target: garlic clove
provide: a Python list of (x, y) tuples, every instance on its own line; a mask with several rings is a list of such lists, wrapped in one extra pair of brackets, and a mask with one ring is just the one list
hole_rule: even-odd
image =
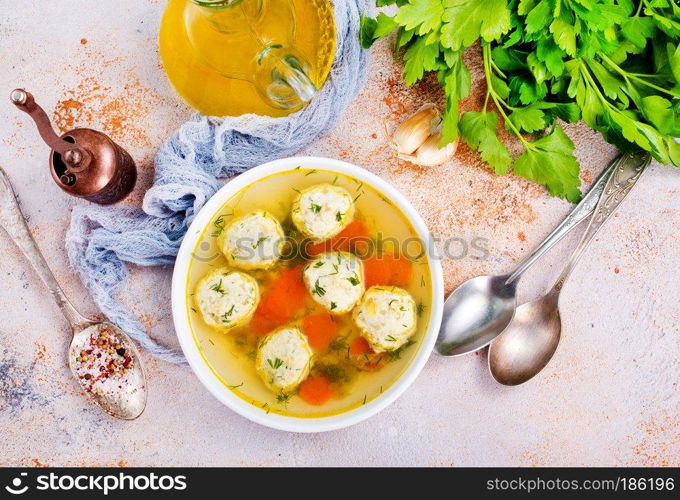
[(410, 155), (418, 149), (438, 127), (441, 121), (440, 115), (436, 108), (433, 104), (428, 104), (398, 126), (392, 136), (390, 144), (400, 154)]
[(421, 166), (439, 166), (451, 159), (454, 155), (457, 149), (458, 139), (448, 144), (441, 148), (438, 147), (441, 140), (441, 131), (438, 131), (426, 139), (426, 141), (419, 147), (415, 153), (413, 162)]

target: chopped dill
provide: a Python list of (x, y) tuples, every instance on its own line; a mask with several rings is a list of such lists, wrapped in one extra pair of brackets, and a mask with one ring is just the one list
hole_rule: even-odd
[(315, 268), (323, 267), (324, 263), (322, 260), (318, 260), (313, 266)]
[(331, 184), (334, 185), (336, 185), (338, 178), (338, 176), (336, 175)]
[(311, 203), (310, 208), (310, 210), (314, 213), (320, 213), (321, 209), (322, 211), (322, 206), (318, 204), (314, 203)]
[(214, 291), (223, 295), (226, 293), (222, 286), (222, 279), (220, 279), (219, 283), (216, 284), (211, 286), (210, 289)]
[(220, 215), (218, 218), (213, 221), (213, 226), (214, 224), (215, 229), (211, 235), (212, 237), (216, 237), (218, 236), (224, 231), (225, 227), (224, 215)]
[(421, 275), (421, 281), (420, 285), (421, 287), (425, 287), (426, 285), (425, 279), (423, 275)]
[(360, 193), (355, 197), (353, 201), (355, 202), (360, 198), (363, 193), (364, 192)]
[(283, 364), (283, 361), (279, 358), (277, 357), (273, 362), (271, 359), (267, 359), (267, 363), (269, 364), (271, 368), (276, 370), (276, 369), (280, 368)]
[(312, 293), (321, 296), (325, 295), (326, 291), (325, 288), (321, 287), (319, 283), (319, 282), (318, 278), (315, 283), (314, 290), (313, 288)]
[(308, 176), (313, 174), (317, 172), (316, 168), (309, 171), (310, 172), (305, 173), (305, 176)]
[(328, 382), (334, 383), (342, 381), (348, 381), (349, 378), (345, 369), (342, 365), (338, 364), (319, 364), (315, 367), (315, 371), (322, 375), (330, 381)]
[(234, 390), (243, 386), (244, 384), (242, 381), (240, 384), (236, 385), (228, 385), (227, 387), (232, 390)]
[(328, 350), (332, 352), (337, 351), (343, 351), (348, 348), (347, 341), (346, 342), (347, 336), (341, 336), (343, 337), (338, 337), (332, 341), (328, 348)]
[(276, 398), (278, 404), (287, 405), (292, 395), (284, 393), (279, 393)]
[(421, 301), (417, 306), (417, 314), (418, 316), (422, 316), (426, 308), (426, 307)]
[(268, 237), (259, 237), (257, 241), (252, 245), (253, 249), (257, 249), (260, 245), (262, 243), (268, 239)]
[(230, 317), (233, 313), (235, 308), (235, 304), (232, 304), (231, 308), (222, 315), (222, 322), (225, 323), (229, 323), (230, 319), (229, 320)]
[(343, 213), (342, 213), (339, 211), (337, 211), (335, 217), (338, 222), (342, 221), (342, 219)]
[(417, 342), (409, 338), (406, 343), (397, 349), (391, 350), (386, 351), (390, 357), (390, 361), (395, 361), (401, 358), (401, 356), (406, 349)]
[(330, 310), (333, 310), (337, 308), (337, 304), (335, 302), (331, 302), (330, 305)]
[(357, 274), (355, 273), (353, 274), (355, 275), (348, 278), (345, 278), (354, 286), (356, 286), (360, 284), (360, 281)]
[(189, 308), (195, 313), (199, 312), (193, 307)]

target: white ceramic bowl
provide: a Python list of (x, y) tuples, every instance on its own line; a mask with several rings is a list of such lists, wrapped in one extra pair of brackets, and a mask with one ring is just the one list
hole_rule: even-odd
[(424, 366), (432, 351), (442, 319), (444, 291), (441, 264), (437, 259), (430, 258), (431, 283), (433, 287), (428, 328), (416, 354), (402, 374), (384, 393), (362, 406), (332, 416), (315, 418), (302, 418), (264, 412), (234, 394), (222, 384), (204, 361), (192, 336), (186, 305), (186, 288), (190, 261), (200, 235), (223, 204), (237, 192), (260, 179), (298, 167), (328, 170), (353, 177), (373, 187), (393, 201), (407, 217), (423, 242), (430, 242), (429, 234), (424, 222), (408, 201), (394, 188), (376, 175), (352, 164), (336, 160), (318, 157), (293, 157), (270, 162), (251, 169), (229, 182), (210, 199), (196, 216), (183, 241), (176, 260), (172, 284), (172, 309), (176, 332), (183, 351), (191, 367), (200, 380), (215, 397), (238, 414), (260, 424), (277, 429), (296, 432), (321, 432), (343, 428), (367, 419), (386, 407), (399, 397), (413, 382)]

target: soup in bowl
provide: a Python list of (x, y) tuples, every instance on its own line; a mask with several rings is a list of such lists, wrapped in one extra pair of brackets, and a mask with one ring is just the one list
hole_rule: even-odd
[(443, 305), (443, 283), (440, 263), (428, 251), (428, 232), (421, 218), (403, 196), (379, 177), (352, 164), (323, 158), (300, 157), (280, 160), (255, 167), (225, 185), (198, 213), (182, 243), (173, 275), (172, 302), (176, 332), (188, 362), (203, 384), (224, 404), (253, 421), (282, 430), (310, 432), (338, 429), (368, 418), (395, 400), (413, 381), (429, 357), (440, 325)]

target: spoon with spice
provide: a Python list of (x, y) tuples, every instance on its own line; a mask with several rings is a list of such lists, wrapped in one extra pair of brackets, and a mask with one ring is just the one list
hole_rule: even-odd
[(83, 317), (69, 301), (53, 275), (30, 232), (19, 207), (8, 177), (0, 167), (0, 223), (31, 264), (48, 289), (71, 326), (74, 335), (68, 351), (69, 368), (85, 390), (102, 409), (114, 417), (127, 420), (133, 420), (141, 415), (146, 405), (147, 391), (145, 376), (137, 350), (130, 338), (116, 326), (108, 322), (99, 322)]

